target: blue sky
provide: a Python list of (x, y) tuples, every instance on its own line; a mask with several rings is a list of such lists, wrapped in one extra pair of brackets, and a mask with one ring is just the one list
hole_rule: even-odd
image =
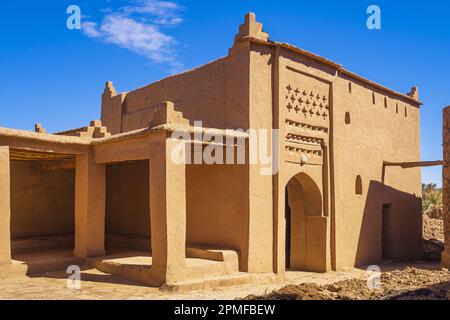
[[(421, 151), (423, 160), (442, 159), (441, 142), (442, 108), (450, 103), (450, 27), (449, 23), (450, 1), (361, 1), (278, 1), (244, 0), (211, 1), (103, 0), (43, 0), (41, 1), (2, 1), (0, 8), (0, 126), (32, 130), (35, 122), (42, 122), (50, 132), (86, 125), (89, 120), (99, 118), (101, 93), (106, 80), (112, 80), (118, 91), (128, 91), (164, 77), (174, 72), (189, 69), (225, 55), (246, 12), (253, 10), (272, 39), (290, 43), (328, 58), (344, 65), (347, 69), (401, 92), (408, 92), (411, 86), (419, 85), (421, 100), (425, 102), (421, 112)], [(382, 29), (374, 31), (366, 29), (366, 8), (372, 4), (378, 5), (382, 12)], [(81, 7), (83, 30), (70, 30), (66, 28), (67, 7), (73, 4)], [(423, 181), (441, 183), (441, 168), (423, 169)]]

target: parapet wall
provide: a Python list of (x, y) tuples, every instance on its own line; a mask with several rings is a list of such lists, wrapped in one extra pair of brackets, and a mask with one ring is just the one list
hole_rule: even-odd
[(443, 168), (443, 201), (444, 223), (445, 249), (442, 255), (442, 263), (443, 267), (450, 268), (450, 105), (444, 109), (443, 116), (443, 157), (444, 161)]
[(218, 128), (222, 129), (235, 128), (247, 129), (249, 125), (248, 114), (248, 98), (249, 48), (244, 48), (234, 54), (189, 71), (169, 77), (141, 88), (125, 93), (117, 94), (111, 82), (107, 83), (102, 98), (102, 110), (101, 121), (113, 135), (148, 127), (148, 124), (159, 104), (164, 101), (170, 101), (174, 103), (176, 111), (181, 111), (193, 126), (195, 121), (202, 121), (204, 127)]

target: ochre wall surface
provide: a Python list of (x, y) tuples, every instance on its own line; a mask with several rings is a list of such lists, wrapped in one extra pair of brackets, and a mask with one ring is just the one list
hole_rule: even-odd
[(0, 146), (0, 217), (0, 265), (5, 264), (9, 264), (11, 261), (11, 248), (10, 225), (10, 155), (8, 146)]
[(22, 161), (11, 161), (11, 236), (13, 240), (23, 238), (49, 236), (66, 235), (74, 233), (74, 226), (75, 170), (71, 169), (46, 169), (37, 161), (30, 162)]
[(106, 234), (125, 235), (145, 238), (149, 239), (151, 226), (150, 221), (149, 196), (149, 165), (148, 161), (141, 161), (119, 164), (106, 165), (106, 224), (105, 228)]
[(203, 127), (222, 128), (248, 128), (248, 91), (249, 83), (248, 78), (249, 50), (241, 50), (233, 55), (213, 62), (193, 70), (167, 78), (142, 88), (137, 89), (122, 96), (118, 95), (112, 98), (105, 94), (102, 101), (102, 123), (114, 134), (148, 127), (148, 122), (152, 119), (156, 106), (163, 101), (171, 101), (175, 104), (177, 111), (183, 112), (184, 117), (190, 120), (192, 126), (195, 120), (203, 121)]
[(443, 202), (444, 224), (445, 248), (444, 252), (442, 254), (442, 263), (443, 267), (450, 268), (450, 106), (444, 109), (443, 116), (443, 157), (444, 161), (443, 170)]
[[(301, 172), (307, 173), (320, 188), (323, 199), (323, 209), (322, 216), (327, 226), (322, 236), (330, 244), (315, 259), (321, 260), (325, 270), (332, 268), (340, 269), (382, 262), (382, 204), (390, 204), (390, 218), (384, 222), (392, 235), (389, 239), (387, 247), (395, 260), (421, 258), (422, 254), (421, 237), (421, 180), (420, 168), (406, 169), (387, 166), (383, 174), (383, 161), (398, 162), (418, 161), (420, 157), (420, 117), (419, 104), (337, 72), (335, 68), (282, 48), (263, 46), (258, 43), (251, 46), (250, 79), (250, 122), (251, 128), (280, 128), (279, 157), (280, 170), (273, 185), (271, 180), (257, 174), (259, 166), (250, 167), (250, 199), (258, 195), (265, 200), (258, 202), (258, 213), (253, 216), (250, 210), (250, 227), (253, 218), (258, 219), (257, 225), (260, 230), (270, 226), (274, 235), (274, 269), (279, 268), (283, 259), (284, 227), (283, 223), (285, 187), (291, 178)], [(273, 186), (277, 187), (276, 205), (279, 220), (275, 222), (266, 212), (272, 205), (269, 195)], [(256, 263), (270, 257), (272, 252), (265, 250), (270, 244), (264, 241), (258, 242)], [(361, 195), (355, 194), (355, 184), (357, 176), (361, 176), (363, 191)], [(300, 161), (302, 154), (307, 154), (304, 165)]]
[(249, 195), (248, 182), (248, 166), (244, 165), (189, 165), (186, 167), (187, 217), (186, 224), (187, 228), (186, 235), (188, 245), (197, 245), (210, 247), (237, 250), (240, 254), (240, 271), (248, 270), (248, 199)]
[[(273, 248), (274, 244), (273, 237), (274, 232), (273, 215), (273, 177), (271, 173), (272, 169), (270, 164), (263, 164), (260, 158), (256, 164), (250, 165), (249, 170), (249, 241), (249, 271), (257, 273), (273, 272)], [(250, 47), (250, 69), (249, 80), (250, 84), (249, 101), (249, 121), (250, 127), (254, 132), (258, 132), (258, 144), (263, 154), (272, 158), (271, 129), (273, 125), (272, 94), (272, 70), (271, 49), (267, 47), (251, 44)], [(247, 43), (243, 43), (233, 49), (233, 52), (239, 50), (246, 50)], [(266, 131), (259, 131), (261, 129)]]
[[(335, 190), (336, 235), (336, 267), (341, 268), (382, 262), (382, 204), (391, 204), (390, 219), (395, 236), (391, 242), (393, 259), (422, 258), (421, 212), (421, 168), (403, 169), (399, 167), (386, 167), (382, 184), (383, 168), (383, 161), (396, 162), (420, 161), (420, 111), (418, 107), (398, 97), (394, 97), (342, 75), (334, 80), (333, 107), (333, 159)], [(362, 195), (355, 194), (355, 181), (360, 174), (362, 182)]]

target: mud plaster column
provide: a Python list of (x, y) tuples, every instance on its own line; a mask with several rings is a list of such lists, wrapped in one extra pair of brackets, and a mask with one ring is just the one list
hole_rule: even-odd
[(173, 161), (171, 155), (173, 147), (179, 144), (178, 140), (166, 139), (165, 132), (156, 143), (152, 144), (152, 153), (150, 157), (150, 204), (151, 220), (152, 276), (153, 280), (160, 284), (168, 283), (179, 280), (185, 279), (188, 275), (184, 274), (186, 259), (185, 260), (186, 240), (186, 189), (185, 164), (178, 164)]
[(444, 109), (443, 120), (443, 151), (444, 155), (443, 172), (443, 202), (444, 224), (445, 248), (444, 252), (442, 254), (442, 266), (450, 269), (450, 106)]
[(0, 146), (0, 264), (7, 264), (11, 262), (11, 247), (10, 224), (10, 164), (9, 147)]
[(105, 251), (104, 247), (105, 227), (105, 165), (95, 163), (92, 151), (87, 154), (76, 156), (75, 209), (75, 246), (74, 255), (78, 257), (86, 257), (104, 255)]

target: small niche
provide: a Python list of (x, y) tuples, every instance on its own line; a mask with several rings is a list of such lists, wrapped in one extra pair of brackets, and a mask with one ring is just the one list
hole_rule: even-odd
[(350, 81), (348, 84), (348, 88), (350, 95), (352, 92), (352, 84)]
[(388, 104), (387, 97), (386, 98), (385, 96), (384, 101), (385, 108), (388, 108)]
[(396, 102), (396, 112), (398, 115), (399, 111), (398, 102), (397, 104)]
[(351, 119), (350, 114), (351, 113), (347, 112), (345, 114), (345, 124), (349, 125), (351, 123)]
[(408, 117), (407, 106), (405, 106), (404, 113), (405, 117)]
[(355, 185), (355, 194), (358, 195), (362, 195), (362, 180), (360, 175), (359, 174), (356, 178)]
[(372, 101), (375, 106), (376, 102), (375, 92), (372, 92)]

